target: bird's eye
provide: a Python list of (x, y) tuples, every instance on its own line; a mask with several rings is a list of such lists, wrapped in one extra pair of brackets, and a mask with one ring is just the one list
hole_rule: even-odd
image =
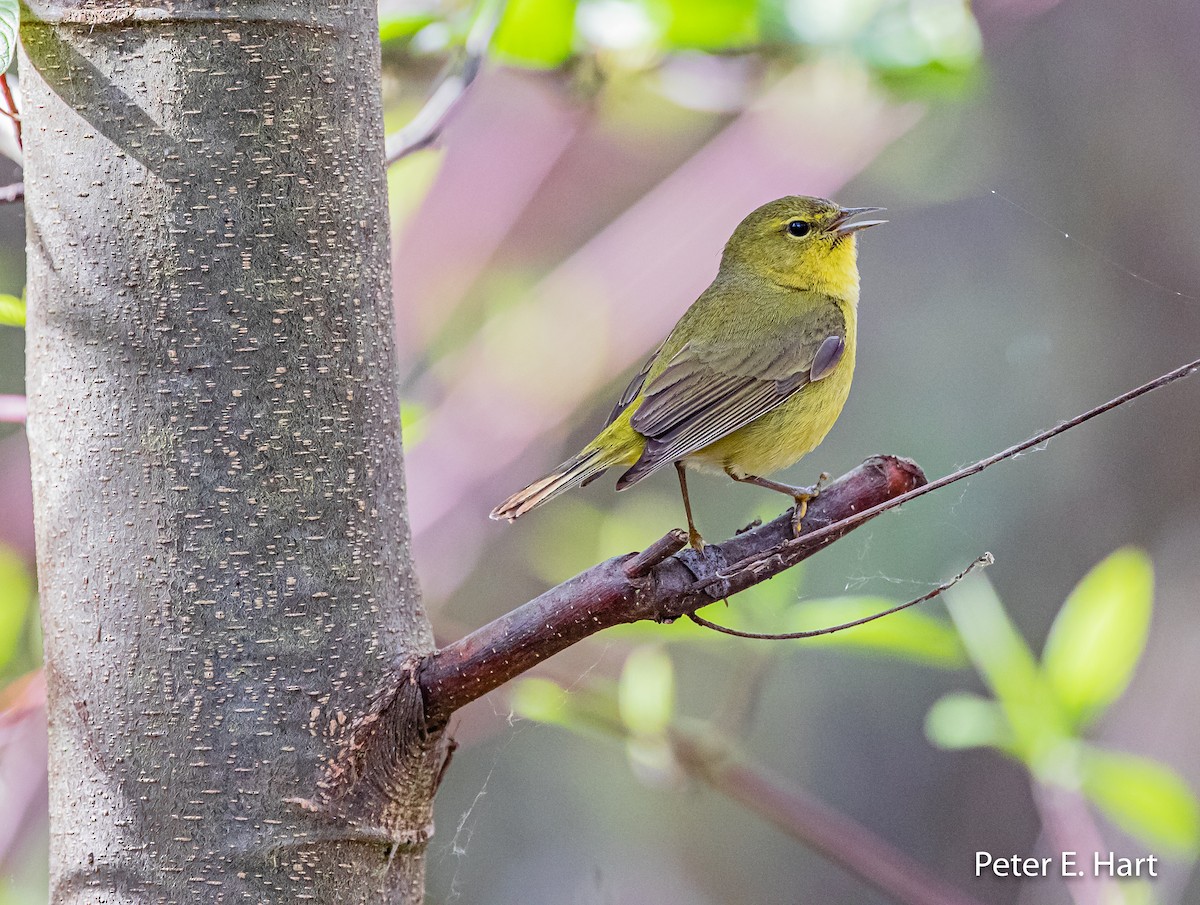
[(811, 228), (811, 224), (805, 221), (799, 220), (793, 220), (787, 224), (787, 230), (790, 235), (796, 237), (802, 237), (808, 234)]

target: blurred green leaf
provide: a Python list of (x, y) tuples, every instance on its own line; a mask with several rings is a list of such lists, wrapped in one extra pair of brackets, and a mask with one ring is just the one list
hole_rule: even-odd
[(797, 37), (805, 43), (816, 45), (834, 46), (847, 44), (867, 26), (878, 12), (884, 0), (843, 0), (833, 4), (825, 0), (787, 0), (785, 10), (787, 19)]
[(1151, 846), (1158, 847), (1180, 855), (1194, 855), (1200, 847), (1200, 806), (1191, 790), (1177, 773), (1156, 761), (1132, 755), (1092, 748), (1086, 749), (1081, 762), (1084, 792), (1117, 826)]
[(576, 0), (509, 0), (492, 43), (493, 50), (498, 57), (519, 65), (549, 68), (560, 66), (570, 58), (574, 46)]
[(379, 34), (381, 42), (385, 44), (391, 42), (407, 40), (415, 35), (419, 31), (437, 20), (431, 13), (412, 13), (394, 12), (381, 15), (379, 23)]
[(965, 70), (974, 66), (982, 55), (982, 41), (978, 26), (965, 0), (908, 0), (883, 4), (878, 15), (872, 18), (855, 41), (856, 47), (863, 59), (876, 68), (887, 71), (913, 71), (937, 66), (945, 70)]
[(538, 678), (531, 678), (518, 682), (511, 696), (511, 707), (516, 714), (527, 719), (548, 724), (560, 724), (568, 704), (568, 693), (555, 682)]
[(19, 298), (15, 296), (6, 294), (0, 294), (0, 325), (24, 327), (26, 323), (26, 304), (24, 298)]
[(18, 0), (0, 0), (0, 72), (6, 72), (12, 62), (15, 53), (19, 24), (19, 5)]
[(597, 557), (596, 538), (606, 523), (606, 513), (590, 503), (584, 496), (567, 496), (555, 501), (557, 505), (544, 507), (545, 515), (534, 523), (537, 536), (535, 547), (540, 554), (528, 564), (533, 574), (548, 585), (558, 584), (593, 566), (604, 557)]
[(511, 706), (516, 715), (538, 722), (560, 727), (579, 734), (609, 738), (626, 736), (625, 728), (618, 711), (616, 690), (611, 682), (591, 681), (584, 688), (568, 691), (552, 681), (539, 678), (530, 678), (519, 682), (512, 691)]
[(660, 785), (674, 777), (676, 770), (675, 760), (669, 744), (664, 736), (653, 737), (643, 736), (634, 736), (626, 739), (625, 750), (631, 769), (640, 780), (656, 785)]
[(709, 50), (729, 49), (752, 43), (758, 39), (757, 1), (753, 0), (655, 0), (656, 11), (666, 20), (665, 40), (671, 47)]
[(1011, 743), (1011, 734), (1003, 712), (996, 703), (976, 695), (965, 693), (952, 693), (944, 696), (935, 703), (927, 715), (925, 723), (925, 732), (931, 742), (944, 749), (957, 750), (984, 747), (993, 747), (1006, 750)]
[(33, 580), (21, 557), (9, 548), (0, 546), (0, 671), (8, 664), (20, 643), (34, 593)]
[(977, 85), (982, 55), (982, 41), (977, 22), (965, 0), (842, 0), (836, 4), (821, 0), (787, 0), (784, 9), (789, 27), (799, 42), (843, 56), (849, 55), (871, 68), (891, 89), (908, 96), (945, 97), (959, 94)]
[[(821, 646), (854, 649), (891, 656), (933, 667), (948, 669), (960, 668), (967, 663), (965, 652), (954, 627), (934, 617), (911, 608), (848, 630), (795, 642), (807, 646)], [(803, 602), (791, 607), (782, 625), (774, 630), (786, 633), (818, 629), (857, 620), (886, 610), (897, 605), (895, 601), (879, 597), (841, 597)]]
[(875, 71), (880, 83), (900, 99), (912, 98), (927, 101), (950, 102), (965, 98), (972, 94), (979, 94), (986, 84), (986, 72), (981, 65), (965, 70), (949, 69), (939, 64), (931, 64), (917, 69)]
[(1040, 778), (1058, 762), (1057, 753), (1069, 735), (1065, 722), (1029, 648), (1012, 623), (988, 580), (982, 576), (976, 576), (962, 582), (947, 594), (949, 611), (971, 660), (1001, 706), (1012, 733), (1012, 753), (1026, 763)]
[(1074, 724), (1084, 726), (1097, 717), (1125, 691), (1145, 645), (1152, 607), (1154, 580), (1152, 564), (1144, 552), (1125, 547), (1115, 552), (1093, 568), (1071, 592), (1056, 618), (1046, 642), (1043, 657), (1043, 670), (1049, 684)]
[(664, 732), (674, 715), (675, 699), (674, 669), (670, 658), (659, 645), (647, 645), (632, 651), (626, 659), (618, 685), (618, 706), (622, 721), (632, 734), (639, 736), (658, 736)]
[(419, 402), (409, 400), (403, 402), (401, 406), (401, 427), (403, 441), (406, 449), (410, 449), (422, 441), (425, 435), (427, 423), (428, 408)]

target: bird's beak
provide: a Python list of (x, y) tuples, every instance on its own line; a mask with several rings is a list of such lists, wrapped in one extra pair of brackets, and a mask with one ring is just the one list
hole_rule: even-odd
[(830, 224), (828, 230), (839, 236), (843, 236), (874, 226), (889, 222), (886, 220), (880, 219), (860, 221), (852, 223), (848, 222), (852, 218), (861, 214), (884, 211), (886, 208), (876, 207), (857, 207), (855, 208), (841, 208), (838, 214)]

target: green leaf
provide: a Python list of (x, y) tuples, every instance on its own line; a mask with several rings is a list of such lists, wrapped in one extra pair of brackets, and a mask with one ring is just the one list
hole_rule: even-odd
[(609, 738), (623, 738), (626, 733), (617, 708), (616, 693), (612, 683), (597, 681), (589, 683), (587, 687), (569, 692), (550, 680), (531, 678), (519, 682), (514, 688), (511, 698), (512, 711), (520, 716), (534, 721), (557, 726), (579, 734)]
[(555, 68), (566, 62), (574, 50), (576, 0), (510, 0), (506, 8), (492, 43), (493, 50), (498, 57), (519, 65), (544, 68)]
[(0, 670), (8, 664), (20, 643), (34, 593), (33, 580), (21, 557), (9, 548), (0, 546)]
[(668, 45), (678, 48), (690, 48), (708, 50), (721, 50), (750, 44), (758, 39), (757, 3), (753, 0), (660, 0), (667, 23), (664, 37)]
[(1194, 855), (1200, 847), (1200, 806), (1191, 790), (1180, 776), (1169, 768), (1153, 760), (1123, 753), (1092, 748), (1086, 750), (1081, 762), (1084, 792), (1115, 825), (1149, 845), (1183, 856)]
[(397, 12), (388, 14), (381, 14), (379, 24), (379, 34), (381, 43), (404, 41), (412, 37), (419, 31), (437, 20), (434, 16), (428, 13), (412, 13)]
[(0, 294), (0, 325), (24, 327), (26, 323), (26, 304), (24, 298), (19, 298), (15, 296), (6, 294)]
[(1153, 567), (1145, 553), (1130, 547), (1115, 552), (1093, 568), (1071, 592), (1054, 622), (1043, 651), (1043, 670), (1049, 684), (1074, 725), (1083, 726), (1094, 720), (1125, 691), (1145, 645), (1152, 607), (1154, 582)]
[(19, 26), (19, 5), (18, 0), (0, 0), (0, 72), (6, 72), (12, 62), (16, 49)]
[(538, 722), (550, 724), (560, 724), (567, 707), (568, 693), (555, 682), (537, 677), (520, 681), (513, 691), (510, 702), (513, 710), (519, 716)]
[(421, 403), (409, 400), (402, 403), (400, 412), (401, 418), (401, 433), (406, 450), (410, 449), (419, 444), (426, 434), (428, 411), (426, 406)]
[(1011, 734), (1002, 709), (994, 702), (973, 694), (963, 693), (952, 693), (944, 696), (935, 703), (927, 715), (925, 723), (926, 736), (933, 744), (944, 749), (957, 750), (985, 747), (993, 747), (1007, 750), (1011, 743)]
[(788, 25), (799, 41), (809, 45), (831, 47), (845, 47), (870, 24), (880, 5), (879, 0), (841, 0), (835, 4), (824, 0), (790, 0), (785, 8), (785, 14)]
[(675, 698), (674, 669), (670, 658), (657, 644), (634, 649), (627, 658), (618, 684), (618, 706), (622, 721), (634, 736), (659, 736), (665, 731), (674, 714)]
[(933, 65), (949, 70), (965, 70), (975, 65), (981, 57), (982, 41), (978, 25), (967, 3), (962, 0), (922, 0), (918, 2), (886, 4), (856, 39), (856, 48), (863, 59), (876, 68), (888, 71), (919, 70)]
[(994, 693), (1012, 733), (1011, 753), (1023, 761), (1041, 779), (1047, 770), (1057, 769), (1058, 753), (1069, 734), (1062, 714), (1041, 673), (1031, 651), (1010, 620), (1001, 602), (985, 577), (976, 576), (962, 582), (947, 594), (948, 609), (971, 660), (988, 686)]
[[(949, 669), (961, 668), (967, 662), (964, 649), (954, 628), (942, 620), (911, 608), (851, 629), (795, 642), (807, 646), (821, 646), (860, 650), (894, 657), (928, 666)], [(775, 631), (782, 632), (807, 631), (849, 622), (881, 612), (895, 606), (897, 602), (878, 597), (843, 597), (804, 602), (791, 607), (784, 624)]]

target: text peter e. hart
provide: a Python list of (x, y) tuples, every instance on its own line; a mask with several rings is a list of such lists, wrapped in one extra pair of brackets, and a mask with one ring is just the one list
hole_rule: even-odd
[(1096, 852), (1089, 856), (1070, 851), (1063, 851), (1059, 857), (1026, 857), (1018, 855), (1000, 856), (978, 850), (975, 854), (975, 876), (980, 877), (986, 874), (1001, 878), (1026, 878), (1056, 876), (1067, 878), (1084, 876), (1121, 878), (1134, 877), (1157, 878), (1158, 856), (1146, 855), (1132, 858), (1120, 856), (1113, 852)]

